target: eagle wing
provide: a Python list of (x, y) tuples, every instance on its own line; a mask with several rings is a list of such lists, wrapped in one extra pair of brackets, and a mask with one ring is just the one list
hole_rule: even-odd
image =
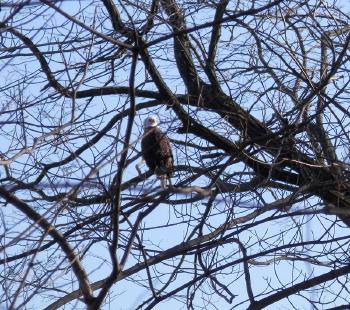
[(158, 175), (166, 175), (169, 177), (173, 174), (173, 156), (170, 141), (166, 135), (157, 127), (149, 130), (145, 134), (141, 141), (142, 155), (149, 169)]

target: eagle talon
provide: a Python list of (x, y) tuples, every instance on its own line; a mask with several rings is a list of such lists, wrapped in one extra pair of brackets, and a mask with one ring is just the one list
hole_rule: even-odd
[(164, 189), (166, 189), (167, 185), (166, 187), (166, 180), (162, 177), (164, 176), (160, 177), (161, 188)]
[(161, 176), (159, 177), (160, 181), (160, 184), (162, 189), (166, 189), (168, 188), (166, 176)]
[(138, 173), (139, 178), (140, 177), (142, 176), (142, 172), (140, 166), (141, 166), (143, 165), (145, 161), (143, 159), (139, 161), (135, 166), (136, 169)]

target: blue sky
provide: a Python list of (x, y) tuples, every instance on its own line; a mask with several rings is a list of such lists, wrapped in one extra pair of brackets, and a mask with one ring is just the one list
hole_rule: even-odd
[[(42, 121), (48, 130), (69, 120), (72, 104), (71, 100), (58, 100), (41, 91), (44, 83), (42, 76), (36, 74), (39, 65), (30, 57), (23, 56), (17, 59), (1, 59), (0, 85), (11, 84), (16, 85), (19, 75), (25, 74), (32, 83), (28, 88), (23, 89), (23, 102), (42, 101), (38, 108), (28, 109), (27, 119), (28, 125), (28, 144), (32, 145), (34, 138), (48, 133), (39, 130), (36, 126)], [(183, 241), (189, 234), (191, 227), (185, 220), (199, 218), (203, 213), (208, 200), (204, 199), (197, 203), (177, 205), (170, 203), (161, 204), (142, 224), (145, 229), (142, 235), (148, 247), (155, 249), (166, 249)], [(298, 231), (287, 229), (298, 224), (298, 218), (285, 218), (274, 221), (267, 227), (263, 225), (248, 230), (239, 236), (241, 242), (248, 244), (248, 254), (254, 253), (258, 244), (263, 248), (280, 242), (281, 235), (288, 242), (293, 243), (301, 234), (303, 240), (316, 240), (325, 231), (317, 225), (325, 219), (321, 216), (319, 221), (311, 221)], [(76, 178), (71, 182), (78, 182), (87, 175), (86, 163), (94, 163), (110, 152), (110, 156), (106, 156), (105, 163), (100, 175), (108, 186), (116, 170), (115, 160), (116, 154), (120, 154), (121, 148), (115, 141), (115, 134), (119, 128), (123, 131), (126, 127), (124, 122), (115, 126), (107, 136), (75, 162), (76, 167), (71, 167), (61, 174), (62, 178), (51, 178), (59, 193), (62, 189), (60, 185), (66, 175)], [(291, 269), (293, 273), (293, 281), (298, 281), (302, 273), (317, 275), (330, 269), (305, 263), (280, 260), (269, 267), (252, 266), (250, 270), (254, 276), (253, 289), (256, 294), (266, 288), (266, 279), (270, 281), (271, 289), (282, 283), (291, 285)], [(86, 141), (109, 121), (115, 112), (114, 108), (123, 106), (126, 96), (105, 96), (93, 99), (79, 121), (89, 121), (90, 137), (85, 137)], [(132, 281), (124, 280), (114, 285), (111, 295), (106, 299), (111, 303), (103, 309), (134, 309), (138, 304), (149, 296), (149, 290), (136, 282), (137, 278)], [(29, 29), (44, 24), (49, 28), (62, 20), (57, 14), (53, 19), (51, 11), (34, 6), (27, 9), (33, 13), (23, 20), (16, 21), (15, 26), (19, 29), (30, 32), (34, 41), (45, 44), (47, 38)], [(179, 126), (170, 110), (155, 108), (137, 114), (131, 141), (136, 142), (136, 150), (140, 150), (138, 142), (142, 131), (141, 124), (145, 114), (156, 113), (160, 115), (162, 129), (167, 132), (171, 138), (191, 142), (191, 135), (185, 138), (175, 134)], [(26, 181), (30, 181), (38, 176), (33, 171), (36, 162), (50, 162), (67, 153), (67, 149), (57, 147), (57, 152), (52, 152), (52, 145), (48, 143), (43, 145), (41, 154), (24, 155), (16, 162), (14, 174), (22, 175), (24, 169), (28, 169)], [(107, 253), (106, 244), (93, 245), (91, 254), (83, 259), (84, 265), (89, 272), (91, 281), (96, 281), (105, 277), (110, 272), (110, 264), (102, 261), (110, 259)], [(227, 211), (232, 205), (234, 212), (243, 212), (260, 207), (252, 201), (233, 201), (229, 197), (215, 204), (207, 227), (214, 229), (227, 220)], [(5, 112), (2, 116), (2, 147), (14, 148), (5, 132), (13, 133), (13, 124), (3, 124), (16, 119), (17, 114), (10, 110), (16, 107), (7, 91), (0, 94), (0, 103)], [(222, 277), (224, 283), (230, 284), (233, 294), (240, 295), (234, 300), (235, 304), (247, 298), (245, 291), (245, 280), (241, 277), (233, 283), (231, 275), (227, 274)], [(302, 297), (292, 297), (289, 301), (285, 299), (267, 309), (292, 309), (291, 302), (299, 309), (310, 309), (309, 303)], [(176, 73), (166, 60), (160, 63), (160, 69), (167, 73), (171, 85), (179, 94), (185, 91), (182, 82), (171, 82), (171, 76), (176, 77)], [(79, 124), (64, 127), (67, 139), (72, 139), (72, 149), (84, 141), (75, 138), (81, 129)], [(127, 85), (129, 66), (117, 71), (115, 85)], [(179, 309), (185, 307), (174, 298), (158, 305), (155, 309)], [(220, 255), (234, 253), (233, 260), (241, 257), (236, 245), (232, 244), (220, 247)], [(232, 307), (221, 298), (214, 297), (209, 308), (228, 309)], [(184, 148), (173, 145), (177, 164), (185, 164)], [(101, 208), (92, 207), (78, 211), (74, 215), (78, 219), (82, 216), (92, 215)], [(191, 279), (185, 268), (173, 283), (174, 287)], [(82, 61), (90, 55), (88, 46), (74, 59), (66, 59), (72, 63)], [(64, 269), (55, 276), (61, 279), (62, 284), (70, 281), (72, 275)], [(50, 64), (54, 70), (60, 69), (60, 65), (54, 63), (63, 57), (59, 53), (52, 56), (46, 56), (51, 60)], [(43, 298), (39, 296), (33, 299), (34, 304), (39, 307), (52, 301), (52, 297)], [(69, 1), (62, 7), (71, 14), (80, 7), (77, 3)], [(131, 195), (142, 195), (143, 191), (139, 186), (125, 193), (125, 203)], [(89, 80), (86, 84), (91, 87), (102, 85), (107, 77), (103, 76), (98, 79)], [(153, 175), (146, 183), (147, 187), (156, 190), (159, 184)], [(136, 172), (133, 164), (126, 169), (125, 180), (135, 176)], [(91, 14), (85, 22), (90, 25), (93, 21), (94, 5), (85, 10)], [(32, 223), (22, 223), (17, 226), (13, 233), (29, 228)], [(60, 79), (68, 81), (71, 77), (64, 71), (56, 74)], [(203, 293), (198, 299), (198, 303), (206, 303), (211, 297)], [(136, 84), (142, 84), (144, 76), (141, 63), (138, 68), (140, 80)], [(14, 209), (10, 208), (3, 211), (6, 221), (10, 218), (8, 212), (13, 216)], [(58, 225), (70, 220), (70, 213), (64, 213)], [(111, 68), (101, 66), (93, 69), (95, 74), (103, 74), (103, 70)], [(348, 235), (348, 229), (338, 229), (337, 236)], [(160, 288), (163, 277), (153, 282), (155, 288)], [(82, 110), (86, 103), (86, 99), (76, 102)], [(196, 180), (193, 186), (205, 184), (205, 179)], [(174, 178), (174, 182), (179, 182), (183, 176), (179, 173)], [(129, 259), (126, 268), (131, 266), (138, 260)], [(9, 13), (3, 8), (0, 21)], [(64, 309), (77, 309), (75, 302)], [(342, 1), (345, 9), (349, 9), (349, 1)], [(264, 241), (260, 238), (267, 233), (271, 238)], [(242, 266), (232, 269), (232, 274), (238, 273)], [(13, 247), (7, 253), (20, 251), (18, 247)], [(189, 256), (185, 267), (189, 266), (193, 257)], [(210, 115), (204, 121), (209, 126), (211, 120)], [(136, 154), (135, 150), (130, 150), (130, 158)], [(264, 194), (267, 200), (272, 199), (271, 194)], [(66, 286), (65, 290), (69, 291), (77, 288)], [(17, 53), (28, 53), (28, 50), (18, 50)], [(59, 35), (56, 28), (58, 39), (64, 38), (64, 34)], [(154, 51), (158, 55), (164, 55), (163, 51)], [(334, 283), (331, 288), (336, 290), (338, 284)], [(29, 192), (23, 192), (21, 197), (26, 197)], [(69, 47), (68, 43), (62, 45), (62, 49)], [(81, 1), (82, 7), (90, 2)], [(173, 194), (172, 199), (183, 196)], [(81, 248), (87, 244), (80, 240)], [(239, 163), (231, 169), (242, 167)], [(30, 230), (31, 235), (40, 233)], [(210, 19), (206, 14), (202, 20)], [(242, 104), (250, 103), (247, 98)], [(79, 26), (73, 29), (79, 33)], [(46, 51), (46, 47), (42, 45), (41, 50)], [(81, 37), (89, 43), (89, 38)], [(99, 192), (101, 188), (96, 188), (94, 192)], [(171, 227), (163, 227), (171, 222)], [(315, 293), (310, 289), (310, 297)], [(270, 211), (265, 217), (274, 214)], [(245, 309), (246, 303), (239, 308)], [(41, 183), (43, 189), (47, 183)], [(129, 220), (135, 220), (135, 214)], [(166, 267), (159, 265), (159, 270)], [(168, 57), (173, 56), (169, 50)], [(102, 43), (100, 47), (107, 49)], [(198, 112), (198, 117), (204, 116)], [(188, 159), (187, 164), (193, 163)], [(314, 246), (313, 251), (319, 249)], [(167, 44), (171, 46), (171, 40)], [(93, 194), (93, 190), (87, 192)]]

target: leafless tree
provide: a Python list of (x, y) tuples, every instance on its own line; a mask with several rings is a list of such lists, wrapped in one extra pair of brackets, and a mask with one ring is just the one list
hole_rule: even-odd
[[(268, 306), (287, 309), (348, 309), (350, 262), (349, 258), (350, 197), (349, 140), (350, 124), (350, 7), (346, 1), (325, 0), (303, 1), (262, 0), (258, 1), (102, 0), (60, 1), (46, 0), (4, 1), (0, 13), (1, 116), (0, 223), (0, 304), (7, 309), (57, 309), (62, 306), (72, 309), (178, 309), (261, 309)], [(175, 173), (170, 187), (163, 189), (144, 165), (140, 175), (134, 166), (139, 163), (143, 118), (156, 113), (161, 121), (161, 128), (171, 138), (175, 160)]]

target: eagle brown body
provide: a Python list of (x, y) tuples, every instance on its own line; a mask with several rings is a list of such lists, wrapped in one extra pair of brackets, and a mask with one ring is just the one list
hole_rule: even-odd
[(150, 170), (160, 178), (162, 187), (165, 187), (165, 180), (168, 180), (171, 185), (170, 178), (173, 172), (173, 156), (170, 142), (168, 138), (160, 129), (157, 125), (159, 125), (155, 117), (148, 117), (144, 123), (144, 135), (141, 142), (141, 149), (143, 158)]

